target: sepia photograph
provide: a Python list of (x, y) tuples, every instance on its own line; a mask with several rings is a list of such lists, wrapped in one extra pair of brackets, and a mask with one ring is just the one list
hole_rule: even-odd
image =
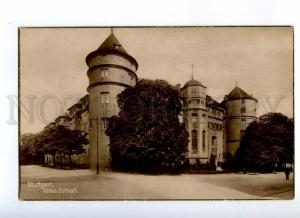
[[(174, 26), (128, 27), (18, 27), (19, 96), (8, 98), (12, 106), (17, 100), (19, 112), (19, 200), (291, 200), (295, 198), (294, 155), (294, 32), (293, 26)], [(9, 122), (15, 122), (15, 117), (9, 116)]]

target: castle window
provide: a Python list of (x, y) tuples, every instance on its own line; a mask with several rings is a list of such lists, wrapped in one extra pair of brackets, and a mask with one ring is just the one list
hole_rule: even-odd
[(206, 132), (204, 129), (202, 132), (202, 150), (204, 154), (205, 152), (206, 148), (205, 150), (206, 146), (206, 139), (205, 141), (206, 137)]
[(197, 122), (198, 118), (198, 114), (196, 113), (192, 113), (192, 122)]
[(241, 125), (242, 127), (246, 127), (247, 123), (246, 124), (246, 119), (245, 118), (241, 118)]
[(197, 128), (198, 127), (197, 123), (198, 119), (198, 114), (196, 113), (192, 113), (192, 122), (194, 127)]
[(216, 136), (212, 136), (212, 147), (211, 145), (212, 149), (212, 153), (215, 155), (217, 151), (216, 141), (217, 142), (216, 138), (217, 140)]
[(104, 104), (108, 104), (110, 100), (109, 99), (109, 92), (101, 92), (101, 97), (100, 95), (101, 99), (101, 103)]
[(117, 42), (118, 43), (114, 43), (113, 46), (114, 48), (119, 49), (121, 48), (121, 44)]
[(242, 99), (242, 104), (245, 104), (245, 99)]
[(197, 132), (196, 130), (192, 130), (191, 135), (192, 133), (192, 152), (193, 154), (197, 154), (198, 152), (198, 141)]
[(194, 87), (193, 87), (191, 91), (193, 93), (198, 93), (198, 88)]
[(241, 113), (245, 113), (246, 112), (246, 108), (245, 107), (241, 107)]
[(194, 104), (199, 104), (200, 102), (200, 100), (198, 99), (193, 99), (189, 100), (189, 103)]
[(242, 139), (243, 135), (244, 137), (245, 131), (245, 130), (241, 130), (240, 134)]
[(109, 78), (109, 70), (107, 69), (102, 69), (101, 68), (100, 73), (101, 80), (108, 80)]
[(101, 124), (102, 124), (101, 127), (103, 129), (107, 129), (108, 125), (108, 118), (102, 118), (101, 121), (102, 121)]
[(216, 140), (216, 136), (212, 136), (212, 145), (215, 146), (216, 144), (215, 145)]
[(133, 75), (129, 74), (130, 80), (133, 80), (134, 79)]

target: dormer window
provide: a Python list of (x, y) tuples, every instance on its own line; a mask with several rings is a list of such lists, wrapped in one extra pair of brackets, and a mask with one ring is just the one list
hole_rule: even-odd
[(114, 48), (119, 49), (121, 48), (121, 44), (119, 43), (114, 43), (113, 46)]

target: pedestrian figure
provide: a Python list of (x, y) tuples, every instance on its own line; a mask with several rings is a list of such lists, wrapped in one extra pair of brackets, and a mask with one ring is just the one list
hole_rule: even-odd
[(246, 174), (246, 168), (244, 166), (243, 170), (243, 173)]
[(284, 173), (285, 171), (286, 179), (287, 180), (289, 180), (290, 168), (286, 167)]

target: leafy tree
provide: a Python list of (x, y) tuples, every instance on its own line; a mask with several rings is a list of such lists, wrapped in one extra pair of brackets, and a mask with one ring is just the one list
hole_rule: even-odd
[(293, 163), (294, 159), (294, 124), (293, 119), (290, 119), (280, 113), (270, 113), (260, 116), (257, 121), (252, 122), (247, 128), (241, 142), (240, 146), (235, 155), (235, 165), (239, 167), (247, 168), (248, 170), (263, 171), (270, 171), (274, 170), (274, 166), (279, 164), (280, 165), (286, 163)]
[(80, 154), (85, 152), (83, 145), (88, 144), (87, 134), (79, 130), (72, 130), (62, 125), (58, 125), (51, 128), (44, 129), (40, 135), (36, 148), (39, 152), (41, 150), (46, 156), (47, 154), (51, 155), (55, 166), (55, 156), (61, 156), (61, 163), (64, 158), (68, 156), (69, 162), (68, 160), (70, 169), (72, 169), (72, 155), (76, 154)]
[(39, 136), (39, 133), (35, 134), (29, 133), (25, 133), (27, 134), (22, 134), (20, 140), (20, 148), (19, 146), (20, 152), (20, 163), (21, 165), (30, 164), (39, 164), (43, 162), (43, 154), (39, 152), (35, 152), (37, 151), (36, 148), (37, 140)]
[(176, 172), (183, 166), (185, 159), (185, 152), (187, 151), (188, 135), (183, 124), (180, 124), (178, 117), (181, 111), (182, 106), (180, 101), (178, 88), (172, 86), (165, 81), (161, 80), (140, 80), (135, 87), (126, 88), (123, 92), (118, 95), (118, 105), (120, 109), (119, 116), (114, 116), (109, 119), (109, 125), (105, 133), (110, 137), (110, 149), (112, 160), (112, 167), (117, 169), (136, 170), (143, 172), (162, 172), (171, 171)]

